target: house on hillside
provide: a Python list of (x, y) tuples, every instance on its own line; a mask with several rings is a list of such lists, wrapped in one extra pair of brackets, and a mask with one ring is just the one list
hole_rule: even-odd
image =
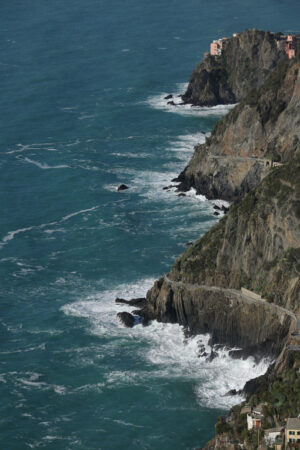
[(285, 447), (291, 447), (300, 446), (300, 418), (288, 418), (285, 430)]
[(279, 439), (282, 435), (283, 429), (283, 427), (277, 427), (279, 428), (266, 429), (265, 432), (265, 441), (266, 445), (270, 447), (275, 445), (279, 440)]

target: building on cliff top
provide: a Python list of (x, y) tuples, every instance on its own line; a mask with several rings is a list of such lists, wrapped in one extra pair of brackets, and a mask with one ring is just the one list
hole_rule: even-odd
[(285, 447), (299, 447), (300, 445), (300, 418), (288, 418), (285, 430)]
[(213, 56), (220, 56), (222, 53), (224, 42), (225, 41), (229, 39), (230, 38), (225, 37), (217, 40), (214, 40), (210, 45), (210, 55)]
[(281, 36), (277, 41), (277, 46), (278, 50), (283, 51), (287, 54), (288, 58), (291, 59), (295, 58), (296, 54), (296, 51), (299, 44), (298, 39), (296, 36), (290, 34), (286, 36)]

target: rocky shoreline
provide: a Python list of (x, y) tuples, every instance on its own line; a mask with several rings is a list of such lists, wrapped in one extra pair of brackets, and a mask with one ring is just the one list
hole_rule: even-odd
[[(218, 103), (241, 102), (218, 122), (204, 144), (196, 146), (192, 159), (178, 178), (180, 191), (184, 192), (192, 188), (210, 199), (222, 198), (233, 203), (228, 212), (212, 229), (189, 247), (175, 262), (170, 272), (156, 282), (144, 299), (116, 300), (140, 308), (133, 312), (145, 326), (152, 320), (182, 324), (192, 334), (209, 333), (211, 346), (220, 345), (241, 348), (236, 352), (232, 352), (232, 357), (246, 357), (251, 355), (259, 359), (268, 356), (275, 361), (265, 375), (246, 384), (243, 390), (248, 402), (257, 403), (264, 398), (272, 398), (266, 394), (289, 371), (296, 367), (300, 359), (300, 115), (300, 63), (298, 59), (290, 60), (277, 50), (275, 34), (254, 30), (246, 31), (226, 41), (221, 57), (207, 56), (193, 73), (183, 100), (192, 104), (210, 105)], [(228, 434), (246, 448), (256, 448), (244, 425), (240, 426), (241, 410), (236, 409), (234, 424), (224, 427), (217, 423), (217, 432), (226, 429)], [(119, 317), (126, 326), (134, 326), (136, 319), (130, 313), (120, 313)], [(283, 420), (285, 414), (295, 413), (293, 403), (278, 411), (278, 418)], [(216, 439), (205, 448), (235, 448), (218, 444)], [(233, 67), (239, 68), (233, 75)]]

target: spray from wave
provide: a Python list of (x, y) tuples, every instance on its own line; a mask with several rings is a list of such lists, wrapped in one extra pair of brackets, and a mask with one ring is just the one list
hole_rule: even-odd
[[(178, 83), (177, 88), (175, 92), (171, 94), (166, 92), (151, 96), (147, 99), (146, 103), (150, 106), (155, 109), (163, 110), (167, 112), (179, 114), (199, 117), (214, 116), (220, 116), (224, 115), (230, 111), (236, 104), (220, 105), (211, 107), (207, 107), (195, 106), (188, 104), (182, 104), (182, 100), (181, 96), (185, 91), (187, 87), (187, 83)], [(166, 98), (170, 95), (173, 96), (170, 98)]]
[(143, 370), (108, 371), (105, 376), (106, 384), (113, 387), (132, 385), (147, 385), (153, 379), (173, 379), (193, 381), (195, 394), (200, 404), (207, 407), (228, 409), (243, 399), (239, 396), (232, 397), (224, 395), (231, 389), (242, 389), (247, 380), (264, 374), (270, 362), (264, 359), (257, 365), (252, 357), (245, 360), (237, 360), (230, 357), (228, 349), (217, 349), (218, 355), (211, 362), (208, 357), (212, 350), (208, 343), (209, 335), (202, 335), (186, 338), (183, 327), (177, 324), (165, 324), (154, 321), (147, 327), (137, 325), (131, 329), (124, 328), (117, 317), (117, 312), (126, 310), (131, 311), (132, 307), (114, 302), (115, 297), (131, 298), (144, 296), (147, 289), (152, 286), (154, 279), (149, 278), (133, 284), (123, 284), (114, 289), (90, 296), (80, 301), (65, 305), (61, 310), (67, 315), (87, 319), (87, 329), (93, 334), (110, 339), (106, 346), (109, 350), (120, 345), (120, 339), (126, 353), (126, 346), (130, 349), (133, 342), (137, 343), (136, 352), (139, 358), (145, 362)]

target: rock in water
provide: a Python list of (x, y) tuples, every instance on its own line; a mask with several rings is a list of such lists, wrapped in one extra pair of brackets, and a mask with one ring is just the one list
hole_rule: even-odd
[(174, 97), (172, 96), (174, 95), (170, 94), (166, 96), (165, 95), (164, 99), (168, 100)]
[(146, 302), (146, 298), (142, 297), (144, 298), (137, 298), (129, 300), (127, 300), (120, 298), (116, 298), (115, 301), (117, 303), (127, 304), (131, 306), (134, 306), (141, 307), (145, 306)]
[(117, 315), (117, 316), (123, 324), (127, 327), (132, 328), (134, 325), (135, 320), (133, 315), (127, 312), (119, 312)]
[(119, 191), (121, 191), (129, 189), (129, 187), (127, 185), (123, 184), (122, 184), (116, 189)]
[(237, 393), (236, 389), (232, 389), (228, 391), (225, 395), (226, 396), (233, 396), (237, 395)]

